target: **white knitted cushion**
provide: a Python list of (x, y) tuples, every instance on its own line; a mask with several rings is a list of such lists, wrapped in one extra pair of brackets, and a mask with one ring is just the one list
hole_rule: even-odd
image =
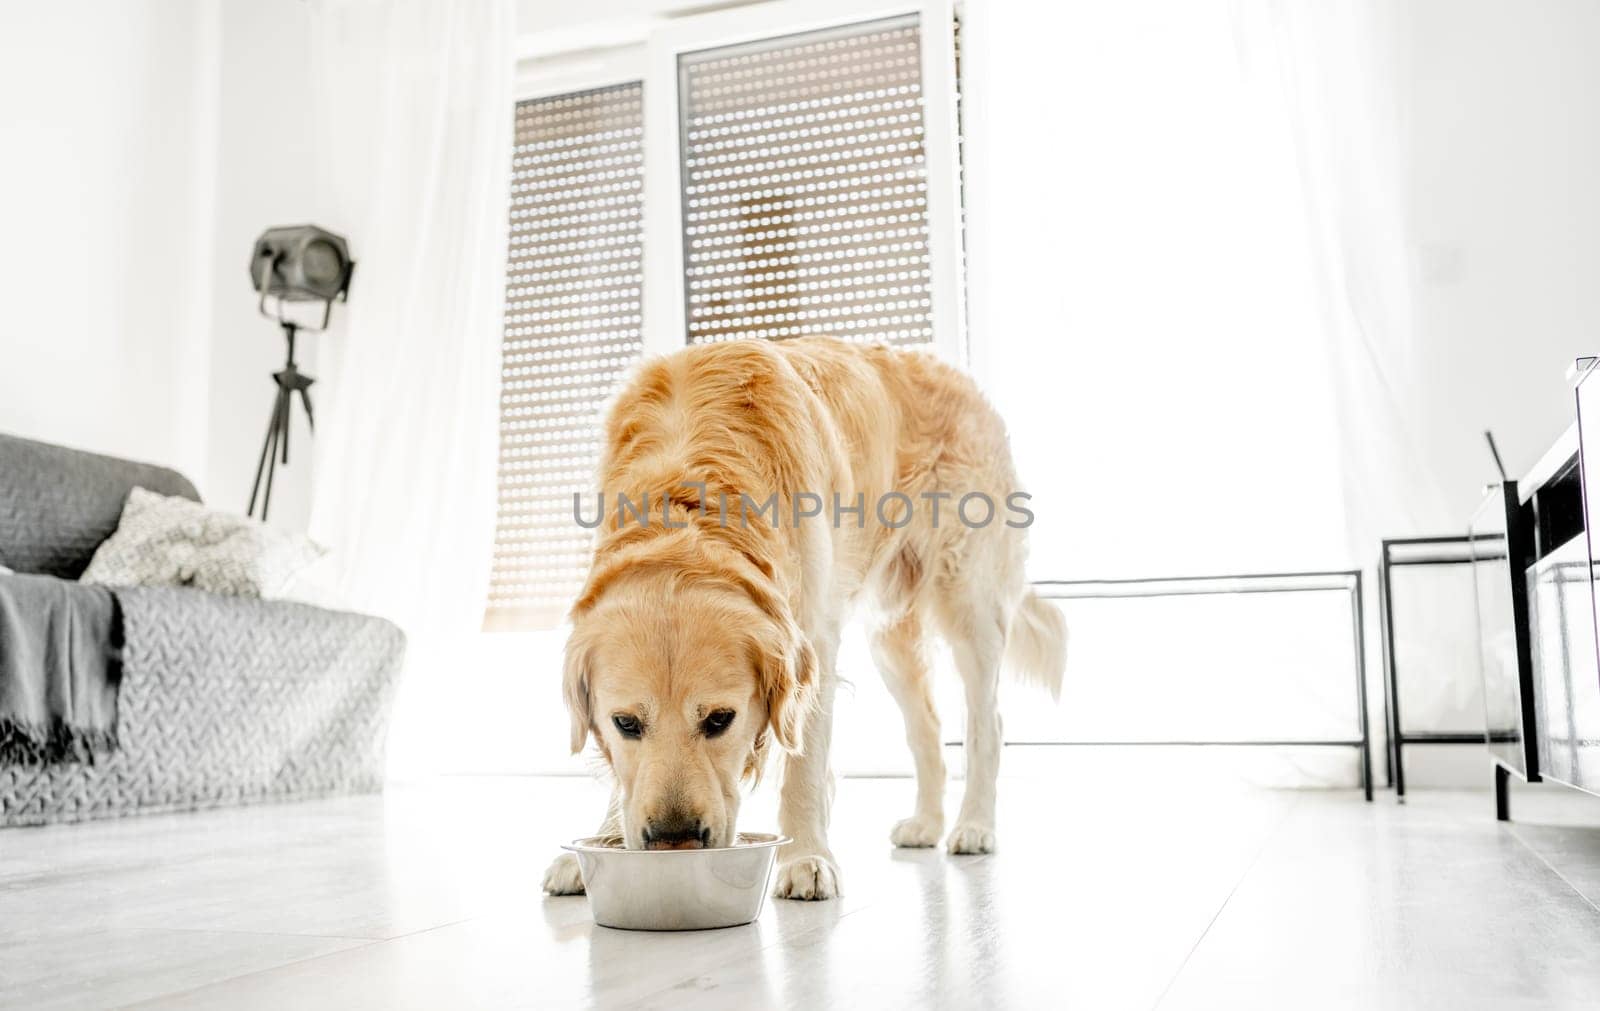
[(81, 581), (116, 586), (143, 585), (169, 585), (188, 586), (218, 594), (271, 599), (282, 596), (300, 574), (322, 557), (326, 550), (305, 537), (279, 530), (247, 517), (221, 512), (181, 497), (168, 497), (137, 487), (129, 493), (116, 531), (98, 547)]

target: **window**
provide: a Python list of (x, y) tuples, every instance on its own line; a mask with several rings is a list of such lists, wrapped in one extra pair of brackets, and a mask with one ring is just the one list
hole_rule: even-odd
[(770, 4), (676, 20), (651, 36), (648, 62), (624, 55), (606, 68), (628, 76), (596, 81), (593, 60), (578, 59), (565, 89), (561, 67), (530, 68), (542, 93), (517, 104), (502, 376), (498, 511), (486, 628), (495, 632), (558, 627), (586, 571), (592, 535), (573, 519), (573, 494), (591, 492), (599, 445), (599, 412), (628, 368), (644, 353), (669, 352), (690, 343), (824, 334), (860, 341), (933, 346), (952, 356), (962, 345), (960, 255), (955, 145), (953, 18), (945, 6), (892, 2), (851, 6), (858, 24), (811, 5)]
[(572, 494), (589, 490), (598, 449), (597, 413), (619, 378), (641, 353), (643, 262), (642, 253), (643, 129), (642, 86), (631, 84), (521, 102), (517, 105), (512, 177), (511, 228), (503, 346), (498, 512), (486, 629), (549, 628), (559, 623), (587, 568), (590, 538), (572, 519)]
[(862, 342), (918, 344), (933, 340), (927, 184), (919, 16), (909, 16), (683, 55), (679, 58), (683, 227), (688, 340), (694, 344), (750, 337), (777, 339), (825, 334)]

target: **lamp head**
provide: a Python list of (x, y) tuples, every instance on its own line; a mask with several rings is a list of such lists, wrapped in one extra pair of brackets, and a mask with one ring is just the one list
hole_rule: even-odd
[[(283, 323), (283, 304), (299, 302), (321, 302), (324, 306), (322, 328), (326, 327), (334, 300), (346, 300), (354, 265), (343, 237), (313, 225), (270, 227), (254, 244), (250, 266), (252, 284), (260, 296), (258, 308), (265, 315), (274, 315)], [(276, 313), (268, 313), (267, 302), (269, 297), (277, 299)]]

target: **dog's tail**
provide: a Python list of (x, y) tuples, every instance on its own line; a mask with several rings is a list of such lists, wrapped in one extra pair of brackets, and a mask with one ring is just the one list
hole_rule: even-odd
[(1067, 630), (1064, 616), (1056, 607), (1039, 597), (1030, 588), (1012, 619), (1005, 654), (1005, 663), (1022, 681), (1045, 688), (1055, 700), (1059, 701), (1066, 664)]

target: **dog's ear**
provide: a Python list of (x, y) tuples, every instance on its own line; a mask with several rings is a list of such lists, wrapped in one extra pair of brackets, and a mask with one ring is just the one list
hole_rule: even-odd
[(762, 691), (766, 701), (770, 728), (773, 739), (781, 747), (794, 754), (800, 753), (804, 744), (804, 727), (811, 709), (815, 704), (815, 687), (817, 675), (817, 661), (814, 649), (793, 621), (787, 621), (781, 634), (772, 641), (763, 644), (761, 665)]
[(589, 696), (589, 649), (575, 634), (567, 641), (563, 671), (563, 692), (571, 721), (571, 750), (574, 755), (583, 750), (592, 723)]
[(771, 738), (787, 751), (797, 754), (802, 750), (805, 721), (815, 703), (817, 659), (814, 649), (794, 618), (785, 596), (770, 578), (747, 562), (734, 569), (734, 580), (769, 619), (763, 632), (756, 638), (757, 668), (760, 673), (760, 688), (767, 704)]

